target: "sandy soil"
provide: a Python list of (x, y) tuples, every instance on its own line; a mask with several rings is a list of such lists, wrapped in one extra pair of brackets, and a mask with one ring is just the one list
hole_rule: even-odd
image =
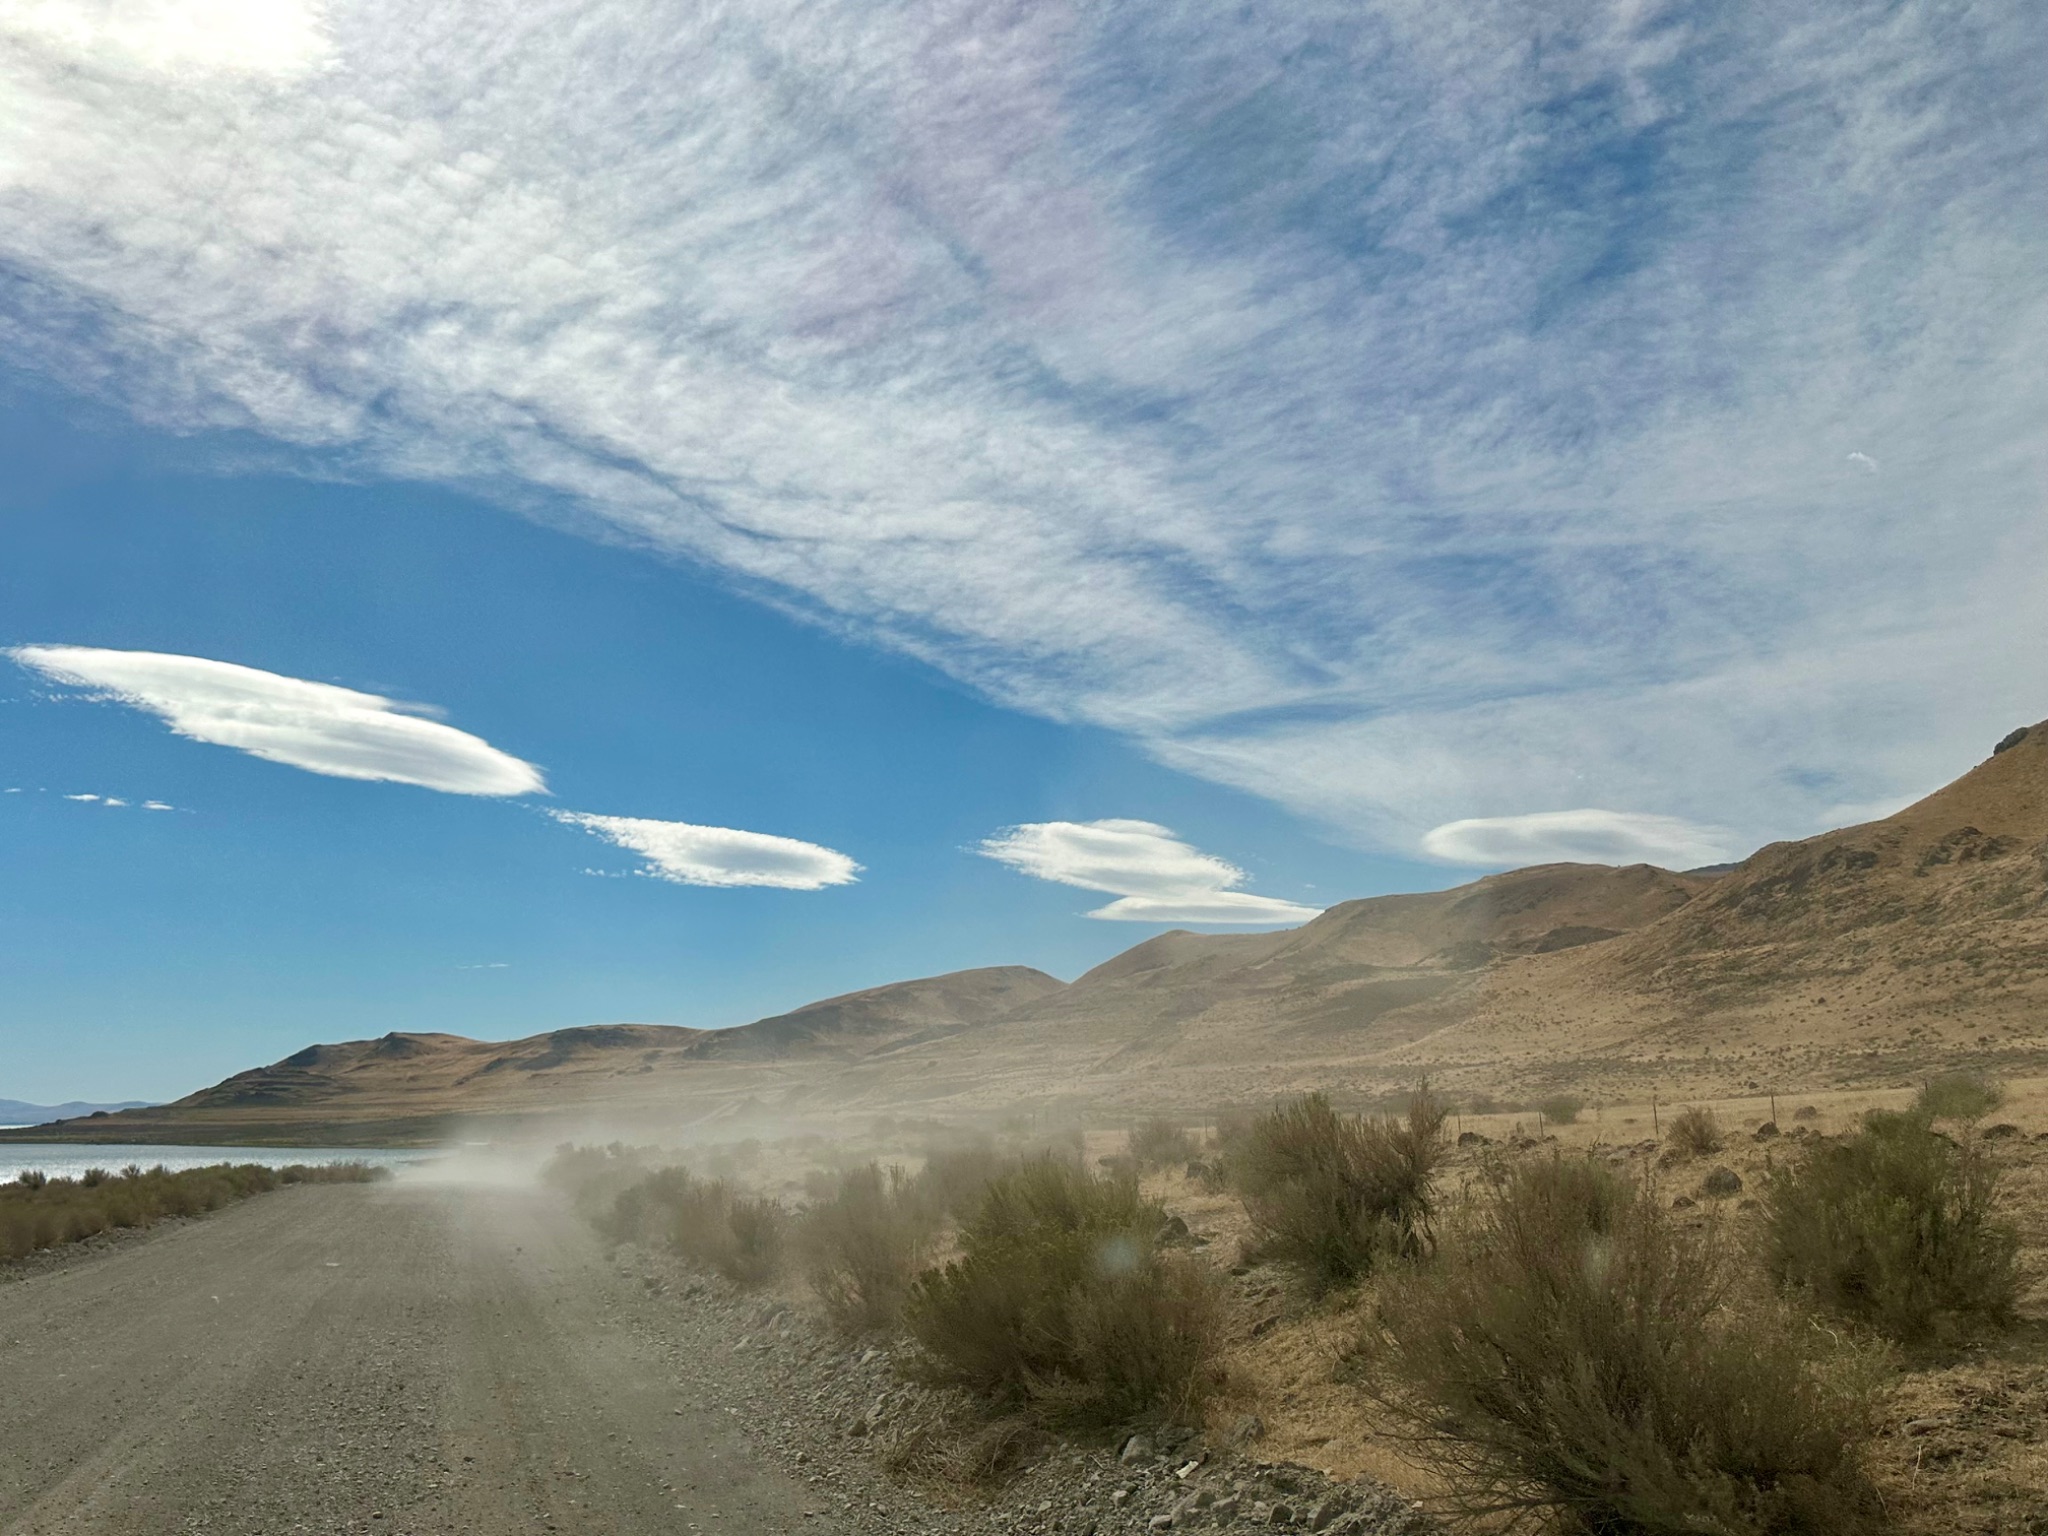
[[(1975, 1140), (1992, 1124), (2017, 1130), (1981, 1143), (2004, 1170), (2000, 1205), (2021, 1230), (2024, 1287), (2015, 1330), (1951, 1347), (1901, 1353), (1870, 1464), (1904, 1536), (2048, 1536), (2048, 1078), (2010, 1081), (2007, 1102), (1976, 1128), (1948, 1127)], [(1226, 1410), (1256, 1412), (1269, 1427), (1260, 1453), (1342, 1478), (1368, 1477), (1425, 1501), (1439, 1491), (1401, 1452), (1360, 1392), (1344, 1381), (1338, 1364), (1359, 1332), (1372, 1290), (1317, 1302), (1277, 1266), (1258, 1265), (1228, 1278), (1230, 1333), (1224, 1354), (1235, 1389)], [(1732, 1168), (1746, 1186), (1713, 1213), (1731, 1243), (1756, 1239), (1753, 1196), (1771, 1164), (1795, 1156), (1799, 1135), (1846, 1133), (1871, 1108), (1904, 1108), (1912, 1094), (1894, 1090), (1783, 1095), (1775, 1104), (1785, 1135), (1756, 1140), (1773, 1106), (1768, 1095), (1588, 1106), (1578, 1124), (1549, 1126), (1535, 1113), (1463, 1116), (1450, 1127), (1490, 1138), (1497, 1151), (1522, 1138), (1531, 1154), (1566, 1148), (1603, 1155), (1653, 1180), (1663, 1200), (1692, 1200), (1688, 1220), (1705, 1221), (1715, 1203), (1699, 1187), (1706, 1171)], [(1236, 1196), (1209, 1193), (1175, 1174), (1148, 1179), (1148, 1190), (1188, 1221), (1220, 1268), (1231, 1264), (1252, 1234)], [(1712, 1109), (1728, 1137), (1720, 1154), (1660, 1166), (1661, 1147), (1647, 1147), (1653, 1130), (1686, 1102)], [(1477, 1173), (1482, 1148), (1468, 1145), (1451, 1158), (1444, 1181), (1449, 1192)], [(1116, 1150), (1114, 1138), (1100, 1138), (1090, 1151)]]
[(813, 1493), (759, 1457), (728, 1414), (689, 1389), (687, 1371), (658, 1367), (622, 1328), (634, 1288), (572, 1218), (544, 1198), (508, 1192), (387, 1186), (302, 1188), (259, 1197), (211, 1217), (0, 1280), (0, 1526), (3, 1536), (340, 1533), (594, 1533), (834, 1531)]

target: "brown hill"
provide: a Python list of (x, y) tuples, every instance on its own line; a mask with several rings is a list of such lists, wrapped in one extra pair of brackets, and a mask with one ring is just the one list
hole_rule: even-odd
[(1457, 1019), (1442, 1015), (1428, 1051), (1439, 1068), (1508, 1061), (1551, 1076), (1687, 1083), (1737, 1090), (1753, 1081), (1870, 1082), (1905, 1077), (1935, 1065), (2032, 1066), (2048, 1047), (2048, 725), (2005, 737), (1991, 757), (1956, 781), (1888, 818), (1762, 849), (1673, 916), (1598, 948), (1496, 968)]
[(450, 1134), (458, 1118), (527, 1120), (536, 1115), (580, 1115), (599, 1105), (671, 1098), (678, 1075), (701, 1076), (728, 1060), (754, 1068), (801, 1072), (984, 1021), (1064, 989), (1057, 979), (1026, 967), (996, 967), (892, 984), (810, 1004), (793, 1012), (722, 1031), (642, 1024), (593, 1025), (559, 1030), (505, 1043), (440, 1033), (391, 1033), (377, 1039), (310, 1046), (270, 1066), (251, 1069), (170, 1104), (39, 1127), (40, 1139), (248, 1143), (316, 1139), (356, 1145), (409, 1144)]
[(1347, 901), (1293, 931), (1237, 935), (1159, 934), (1067, 984), (1026, 968), (991, 968), (867, 989), (723, 1033), (644, 1025), (593, 1026), (499, 1044), (443, 1035), (399, 1035), (307, 1050), (171, 1105), (52, 1128), (102, 1139), (422, 1139), (464, 1118), (586, 1124), (599, 1107), (617, 1127), (826, 1118), (851, 1112), (989, 1113), (1054, 1104), (1185, 1109), (1256, 1101), (1313, 1086), (1366, 1100), (1430, 1076), (1453, 1091), (1523, 1099), (1561, 1088), (1600, 1098), (1660, 1089), (1670, 1096), (1895, 1082), (1931, 1066), (2041, 1067), (2048, 1050), (2048, 726), (2011, 735), (1989, 759), (1950, 786), (1883, 820), (1765, 848), (1723, 874), (1564, 864), (1516, 870), (1445, 891)]

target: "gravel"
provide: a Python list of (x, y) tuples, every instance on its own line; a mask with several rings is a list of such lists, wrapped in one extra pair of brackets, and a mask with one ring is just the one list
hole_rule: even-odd
[(676, 1375), (678, 1387), (702, 1395), (739, 1421), (762, 1452), (817, 1493), (811, 1517), (864, 1536), (943, 1532), (961, 1536), (1108, 1536), (1164, 1530), (1229, 1530), (1268, 1527), (1344, 1536), (1419, 1536), (1439, 1528), (1412, 1503), (1377, 1484), (1338, 1481), (1308, 1467), (1260, 1462), (1187, 1430), (1158, 1431), (1102, 1446), (1056, 1441), (1043, 1457), (990, 1490), (941, 1493), (885, 1472), (880, 1452), (908, 1430), (958, 1412), (957, 1404), (905, 1377), (909, 1345), (874, 1342), (847, 1344), (800, 1307), (694, 1274), (669, 1256), (626, 1246), (614, 1255), (620, 1270), (636, 1279), (639, 1302), (625, 1322), (640, 1347), (657, 1355)]

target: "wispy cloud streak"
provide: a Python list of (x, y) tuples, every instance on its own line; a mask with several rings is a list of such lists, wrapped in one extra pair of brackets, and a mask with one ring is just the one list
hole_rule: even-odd
[(2033, 667), (2048, 624), (2030, 584), (2048, 553), (2039, 422), (2048, 412), (2048, 220), (2034, 191), (2048, 165), (2048, 45), (2024, 2), (1841, 8), (1335, 4), (1078, 8), (951, 0), (906, 11), (855, 3), (303, 4), (258, 10), (216, 0), (208, 47), (55, 37), (36, 7), (0, 19), (0, 345), (179, 430), (243, 427), (363, 470), (479, 483), (541, 511), (568, 502), (648, 546), (715, 565), (771, 600), (926, 658), (1010, 704), (1131, 732), (1163, 758), (1395, 844), (1448, 821), (1582, 809), (1681, 816), (1753, 840), (1948, 774), (2009, 720), (2041, 714)]

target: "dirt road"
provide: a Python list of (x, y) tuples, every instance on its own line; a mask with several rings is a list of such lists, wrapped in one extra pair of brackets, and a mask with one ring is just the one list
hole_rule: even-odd
[(283, 1536), (357, 1531), (403, 1536), (497, 1536), (501, 1533), (822, 1533), (836, 1529), (817, 1498), (752, 1452), (731, 1415), (690, 1392), (690, 1369), (650, 1359), (618, 1324), (630, 1305), (626, 1280), (577, 1225), (542, 1198), (513, 1192), (373, 1186), (288, 1189), (0, 1287), (0, 1536)]

